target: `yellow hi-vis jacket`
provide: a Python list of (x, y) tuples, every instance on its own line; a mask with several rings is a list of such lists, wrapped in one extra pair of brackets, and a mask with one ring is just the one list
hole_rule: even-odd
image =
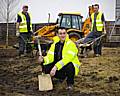
[[(103, 23), (101, 19), (102, 17), (102, 12), (99, 12), (96, 18), (96, 25), (97, 31), (103, 31)], [(92, 22), (91, 32), (93, 30), (94, 22), (94, 14), (93, 12), (91, 16)]]
[[(25, 15), (21, 12), (20, 12), (17, 14), (21, 17), (22, 21), (20, 22), (19, 31), (20, 33), (24, 32), (28, 32), (27, 27), (27, 23)], [(28, 14), (30, 17), (30, 31), (32, 31), (32, 25), (31, 20), (31, 16), (28, 12)]]
[[(59, 70), (64, 66), (70, 62), (72, 62), (75, 68), (75, 75), (78, 75), (81, 63), (79, 62), (77, 54), (78, 52), (78, 50), (75, 44), (74, 45), (74, 41), (73, 43), (69, 38), (67, 34), (67, 37), (66, 37), (64, 45), (62, 51), (62, 59), (55, 64), (57, 68), (57, 70)], [(44, 58), (44, 62), (43, 65), (46, 65), (52, 63), (54, 60), (54, 56), (55, 44), (61, 40), (58, 38), (60, 37), (56, 36), (53, 38), (54, 42), (51, 46), (47, 54)]]

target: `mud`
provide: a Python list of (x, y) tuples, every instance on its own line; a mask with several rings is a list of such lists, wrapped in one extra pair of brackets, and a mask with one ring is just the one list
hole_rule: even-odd
[[(42, 92), (38, 91), (38, 75), (41, 74), (41, 66), (37, 63), (36, 58), (30, 58), (24, 57), (20, 59), (16, 59), (16, 54), (15, 52), (7, 54), (6, 53), (8, 51), (3, 51), (3, 52), (0, 57), (0, 96), (120, 96), (120, 48), (104, 48), (103, 51), (103, 55), (100, 57), (94, 57), (92, 51), (90, 52), (88, 57), (86, 58), (79, 58), (82, 63), (79, 75), (76, 77), (75, 78), (74, 90), (73, 91), (69, 91), (65, 90), (66, 84), (66, 82), (63, 82), (63, 84), (54, 84), (54, 89), (51, 91)], [(13, 54), (10, 56), (8, 55)]]

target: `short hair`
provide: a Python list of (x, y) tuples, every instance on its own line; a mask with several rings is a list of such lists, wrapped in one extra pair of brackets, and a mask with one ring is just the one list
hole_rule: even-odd
[(64, 27), (58, 27), (57, 30), (57, 34), (59, 29), (63, 30), (63, 28), (66, 32), (68, 30)]
[(23, 8), (28, 8), (28, 6), (26, 5), (24, 5)]
[(94, 6), (97, 6), (99, 9), (99, 4), (95, 4)]

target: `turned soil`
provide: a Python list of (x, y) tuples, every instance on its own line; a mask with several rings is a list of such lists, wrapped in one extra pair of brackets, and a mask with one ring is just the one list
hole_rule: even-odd
[(54, 88), (52, 91), (40, 92), (38, 89), (38, 75), (41, 74), (41, 67), (37, 62), (36, 56), (35, 58), (31, 58), (25, 57), (18, 59), (16, 59), (16, 55), (12, 55), (17, 51), (11, 52), (10, 54), (7, 54), (7, 50), (2, 50), (0, 55), (0, 96), (120, 96), (120, 48), (103, 48), (103, 55), (99, 57), (94, 57), (92, 51), (90, 52), (87, 58), (83, 58), (79, 57), (79, 61), (80, 60), (82, 64), (80, 68), (80, 72), (78, 76), (75, 77), (74, 91), (69, 91), (65, 90), (66, 85), (66, 81), (61, 84), (54, 84)]

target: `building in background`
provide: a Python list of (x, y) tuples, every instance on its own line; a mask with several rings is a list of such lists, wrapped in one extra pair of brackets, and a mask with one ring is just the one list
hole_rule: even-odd
[(115, 24), (120, 25), (120, 0), (116, 0), (116, 14), (115, 12), (116, 17), (115, 17), (117, 21), (117, 23)]
[[(109, 37), (107, 38), (109, 38), (109, 42), (115, 42), (120, 43), (120, 0), (116, 0), (115, 14), (115, 20), (114, 24), (113, 24), (111, 29), (109, 33)], [(109, 27), (110, 27), (110, 26), (109, 25)]]

